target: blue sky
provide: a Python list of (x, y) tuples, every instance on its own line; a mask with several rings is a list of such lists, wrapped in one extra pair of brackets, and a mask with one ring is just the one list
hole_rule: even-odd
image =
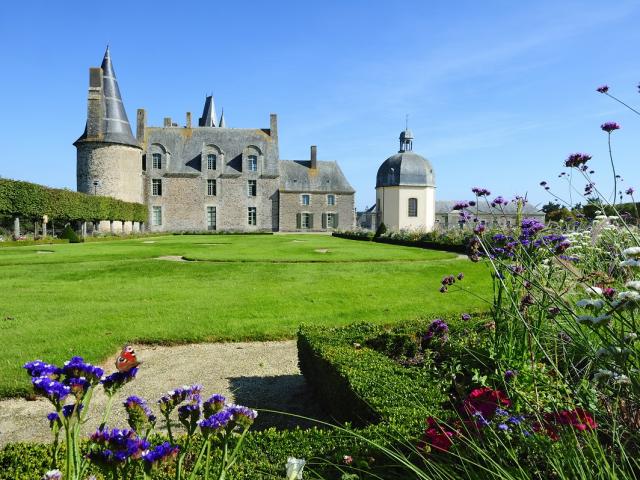
[(602, 83), (610, 84), (612, 93), (640, 106), (638, 48), (640, 38), (638, 2), (506, 1), (476, 2), (340, 0), (316, 2), (287, 1), (179, 2), (150, 1), (112, 2), (9, 2), (0, 9), (0, 74), (1, 135), (0, 176), (75, 189), (75, 148), (71, 145), (84, 129), (89, 66), (99, 66), (107, 43), (111, 45), (112, 56), (129, 119), (134, 122), (136, 108), (146, 107), (150, 124), (160, 125), (166, 115), (183, 124), (186, 110), (200, 115), (205, 94), (211, 91), (231, 127), (268, 128), (270, 112), (278, 113), (281, 159), (306, 159), (311, 144), (318, 144), (319, 159), (337, 160), (357, 192), (357, 206), (372, 205), (377, 167), (398, 149), (398, 133), (403, 129), (406, 113), (415, 136), (414, 150), (430, 159), (437, 175), (437, 199), (464, 199), (475, 184), (506, 196), (527, 193), (535, 203), (549, 200), (537, 183), (548, 179), (560, 191), (567, 191), (557, 178), (567, 154), (578, 151), (591, 153), (599, 187), (611, 190), (606, 136), (598, 126), (605, 121), (617, 121), (623, 128), (614, 133), (613, 146), (617, 167), (628, 186), (640, 187), (638, 162), (640, 118), (594, 90)]

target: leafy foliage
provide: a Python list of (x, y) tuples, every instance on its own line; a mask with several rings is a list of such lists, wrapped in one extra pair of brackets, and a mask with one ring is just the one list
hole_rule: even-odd
[(0, 179), (0, 214), (6, 214), (31, 218), (41, 218), (46, 215), (50, 218), (66, 221), (82, 220), (87, 221), (110, 220), (144, 222), (147, 217), (147, 209), (145, 205), (136, 203), (126, 202), (109, 197), (89, 195), (64, 189), (55, 189), (27, 182), (4, 179)]

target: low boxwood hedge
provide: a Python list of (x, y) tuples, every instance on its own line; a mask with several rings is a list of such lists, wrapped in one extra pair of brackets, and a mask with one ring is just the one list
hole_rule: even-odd
[(375, 237), (373, 233), (333, 232), (332, 236), (351, 240), (370, 241), (380, 243), (428, 249), (452, 252), (453, 253), (465, 254), (467, 251), (466, 243), (444, 243), (433, 241), (429, 241), (405, 239), (393, 238), (385, 236)]
[[(447, 404), (450, 379), (435, 369), (405, 367), (389, 356), (412, 352), (407, 346), (418, 333), (426, 331), (431, 319), (400, 324), (391, 329), (367, 323), (329, 329), (321, 327), (301, 326), (298, 333), (298, 351), (300, 368), (306, 379), (333, 418), (340, 422), (349, 422), (342, 427), (334, 428), (327, 425), (309, 429), (251, 431), (246, 438), (241, 459), (233, 468), (231, 479), (264, 479), (283, 478), (287, 457), (305, 458), (308, 462), (305, 478), (339, 479), (352, 468), (364, 469), (367, 473), (359, 472), (359, 478), (406, 479), (372, 443), (399, 448), (415, 445), (422, 433), (426, 416), (440, 416)], [(5, 446), (0, 452), (0, 480), (24, 480), (38, 478), (49, 466), (50, 445), (19, 443)], [(472, 324), (460, 322), (449, 316), (448, 321), (452, 331), (469, 328)], [(158, 472), (153, 479), (170, 479), (168, 472)], [(348, 468), (343, 459), (345, 455), (352, 457), (355, 464)], [(483, 322), (484, 314), (475, 313), (475, 321)]]

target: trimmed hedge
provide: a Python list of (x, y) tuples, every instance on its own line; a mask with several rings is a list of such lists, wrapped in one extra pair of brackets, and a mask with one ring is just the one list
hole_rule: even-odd
[(344, 232), (333, 232), (333, 236), (340, 238), (353, 240), (370, 241), (381, 243), (404, 246), (435, 250), (453, 252), (451, 253), (467, 254), (467, 248), (466, 244), (450, 244), (428, 241), (410, 240), (398, 239), (386, 237), (375, 237), (374, 234), (356, 234)]
[(145, 222), (147, 218), (147, 207), (143, 204), (127, 202), (108, 197), (89, 195), (64, 189), (56, 189), (32, 183), (7, 179), (0, 179), (0, 213), (15, 216), (39, 219), (46, 215), (51, 219), (66, 221), (95, 221), (104, 220)]
[[(231, 472), (230, 479), (262, 479), (283, 478), (287, 457), (306, 458), (305, 478), (341, 479), (343, 472), (349, 472), (342, 459), (346, 454), (353, 458), (355, 468), (366, 470), (358, 472), (361, 479), (408, 479), (407, 473), (396, 470), (388, 458), (368, 442), (372, 441), (384, 446), (403, 449), (410, 455), (410, 445), (414, 445), (423, 433), (425, 417), (443, 415), (450, 379), (432, 369), (404, 367), (386, 355), (368, 347), (382, 338), (407, 338), (425, 330), (431, 320), (402, 323), (392, 329), (366, 323), (329, 329), (323, 327), (301, 326), (298, 333), (298, 350), (300, 369), (328, 411), (338, 420), (351, 422), (357, 428), (347, 427), (350, 431), (328, 427), (307, 429), (250, 431), (245, 440), (240, 459)], [(0, 480), (23, 480), (39, 478), (48, 467), (50, 445), (27, 443), (6, 445), (0, 452)], [(470, 327), (470, 322), (458, 327), (453, 316), (446, 319), (453, 331)], [(153, 479), (170, 479), (169, 473), (160, 471), (153, 475)], [(483, 314), (475, 314), (474, 318), (479, 322), (483, 322)]]

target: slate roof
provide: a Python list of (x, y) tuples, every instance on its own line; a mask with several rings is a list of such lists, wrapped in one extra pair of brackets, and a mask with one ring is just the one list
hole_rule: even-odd
[(435, 177), (431, 163), (425, 158), (410, 151), (408, 152), (400, 152), (388, 158), (380, 167), (377, 173), (376, 182), (376, 188), (380, 187), (397, 186), (405, 185), (408, 186), (435, 186)]
[(232, 128), (202, 127), (190, 129), (179, 127), (147, 127), (145, 151), (149, 151), (154, 144), (162, 146), (169, 155), (169, 161), (166, 168), (167, 175), (199, 175), (202, 169), (202, 162), (201, 153), (205, 145), (214, 145), (221, 149), (225, 156), (225, 163), (222, 167), (222, 175), (240, 175), (242, 171), (242, 153), (245, 148), (251, 146), (257, 147), (265, 157), (264, 171), (260, 172), (263, 176), (274, 177), (278, 176), (277, 165), (277, 145), (269, 134), (269, 130)]
[[(481, 200), (479, 203), (478, 209), (479, 213), (484, 214), (500, 215), (502, 212), (515, 216), (517, 208), (515, 203), (511, 202), (505, 206), (503, 206), (501, 211), (499, 208), (493, 208), (487, 205)], [(447, 214), (453, 212), (457, 212), (453, 208), (457, 201), (436, 201), (436, 214)], [(523, 215), (545, 216), (544, 212), (539, 210), (531, 204), (525, 204), (523, 208)], [(476, 211), (476, 207), (470, 207), (469, 210), (472, 213)]]
[[(115, 143), (139, 147), (138, 143), (134, 137), (131, 128), (121, 96), (115, 72), (112, 63), (109, 48), (107, 47), (101, 66), (103, 73), (103, 92), (102, 97), (103, 105), (102, 132), (101, 141), (109, 143)], [(87, 132), (86, 127), (84, 133), (76, 142), (81, 142), (87, 138)]]
[(317, 169), (311, 169), (309, 160), (304, 161), (298, 160), (280, 160), (280, 190), (286, 192), (325, 192), (351, 194), (356, 192), (346, 178), (338, 165), (335, 161), (317, 161)]

